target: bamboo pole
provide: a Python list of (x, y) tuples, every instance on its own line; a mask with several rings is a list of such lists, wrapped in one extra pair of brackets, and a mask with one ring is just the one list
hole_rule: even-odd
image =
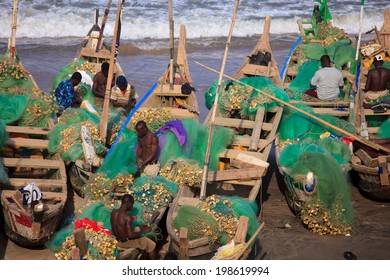
[[(390, 150), (380, 145), (373, 142), (370, 142), (356, 135), (342, 129), (325, 121), (320, 118), (305, 111), (295, 106), (276, 97), (266, 92), (255, 88), (245, 83), (227, 75), (223, 73), (223, 76), (238, 83), (246, 86), (278, 102), (299, 112), (337, 131), (367, 146), (379, 151), (385, 152), (390, 154)], [(205, 65), (199, 62), (195, 61), (195, 65), (196, 64), (211, 71), (215, 73), (219, 74), (222, 73)]]
[(174, 79), (174, 25), (172, 7), (172, 0), (168, 0), (168, 10), (169, 24), (170, 44), (170, 67), (169, 69), (170, 76), (169, 84), (170, 82), (170, 87), (171, 91), (173, 89)]
[(361, 0), (360, 18), (359, 25), (359, 31), (357, 44), (355, 58), (356, 62), (358, 59), (359, 52), (360, 48), (361, 40), (362, 29), (363, 13), (364, 4), (364, 0)]
[(100, 30), (97, 46), (96, 44), (96, 52), (98, 52), (101, 47), (102, 42), (103, 32), (105, 28), (105, 26), (110, 9), (110, 8), (112, 1), (113, 0), (109, 0), (109, 1), (105, 10), (104, 15), (102, 20), (102, 24)]
[(18, 0), (14, 0), (13, 3), (13, 13), (12, 22), (11, 31), (10, 50), (10, 54), (9, 56), (14, 59), (15, 59), (16, 43), (16, 37), (17, 23), (18, 5)]
[(103, 145), (106, 145), (107, 129), (108, 113), (110, 101), (110, 97), (112, 81), (115, 66), (116, 44), (117, 36), (117, 32), (119, 24), (119, 20), (121, 11), (121, 0), (118, 0), (117, 8), (116, 19), (113, 37), (112, 42), (109, 66), (109, 71), (107, 80), (106, 89), (103, 106), (102, 115), (100, 126), (100, 135)]
[(208, 138), (208, 143), (204, 161), (204, 166), (203, 171), (201, 188), (200, 195), (201, 200), (205, 199), (206, 189), (208, 174), (211, 145), (212, 143), (212, 138), (215, 122), (216, 111), (218, 104), (218, 99), (220, 92), (222, 81), (224, 71), (228, 52), (234, 26), (236, 20), (236, 16), (239, 4), (239, 0), (236, 0), (236, 2), (233, 14), (225, 50), (217, 86), (215, 99), (213, 105)]

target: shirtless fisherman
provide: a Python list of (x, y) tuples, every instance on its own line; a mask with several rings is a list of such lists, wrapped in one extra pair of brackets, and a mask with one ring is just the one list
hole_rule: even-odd
[(381, 98), (383, 99), (384, 97), (389, 98), (389, 92), (388, 88), (390, 87), (390, 70), (383, 68), (383, 59), (381, 55), (377, 55), (374, 59), (373, 63), (376, 68), (369, 70), (367, 77), (366, 85), (364, 90), (366, 91), (364, 99), (364, 103), (373, 103)]
[(137, 232), (133, 229), (132, 224), (136, 217), (127, 213), (133, 208), (134, 201), (134, 197), (129, 194), (125, 194), (121, 200), (121, 205), (119, 209), (116, 209), (111, 212), (110, 222), (112, 227), (112, 230), (114, 235), (118, 241), (118, 246), (124, 248), (136, 248), (144, 250), (148, 253), (148, 258), (152, 260), (156, 260), (156, 251), (155, 249), (156, 245), (153, 241), (146, 237), (144, 237), (141, 235), (151, 231), (151, 227), (143, 225), (139, 226), (138, 225), (139, 231)]
[(158, 161), (157, 153), (158, 151), (158, 139), (156, 135), (151, 131), (147, 127), (146, 123), (143, 121), (138, 121), (135, 127), (138, 137), (137, 136), (138, 141), (138, 145), (136, 154), (136, 158), (137, 164), (142, 176), (157, 176), (159, 172), (160, 168), (160, 164)]

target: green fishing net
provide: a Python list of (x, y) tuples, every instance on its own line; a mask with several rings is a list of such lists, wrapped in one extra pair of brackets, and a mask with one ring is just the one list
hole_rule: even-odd
[(315, 152), (307, 152), (300, 155), (296, 163), (291, 170), (290, 174), (295, 181), (299, 183), (304, 187), (307, 174), (310, 172), (314, 173), (316, 189), (308, 199), (302, 209), (300, 215), (303, 222), (314, 232), (322, 234), (346, 234), (351, 232), (353, 223), (353, 211), (351, 197), (350, 199), (349, 185), (346, 178), (335, 159), (331, 156), (327, 154)]
[(27, 105), (28, 100), (26, 96), (6, 96), (0, 95), (0, 120), (4, 121), (7, 124), (12, 124), (16, 122), (22, 115)]
[(377, 138), (380, 139), (385, 139), (390, 138), (390, 120), (385, 120), (380, 126), (377, 134)]
[[(239, 112), (241, 117), (247, 119), (255, 116), (259, 107), (264, 107), (268, 110), (272, 110), (275, 106), (280, 105), (271, 98), (255, 90), (256, 89), (263, 91), (288, 103), (289, 98), (285, 92), (271, 81), (268, 77), (258, 76), (254, 77), (241, 78), (239, 82), (231, 81), (225, 81), (221, 87), (220, 95), (218, 101), (219, 108), (223, 116), (229, 117)], [(217, 86), (217, 82), (213, 82), (210, 88), (205, 92), (205, 98), (206, 106), (210, 109), (215, 99)]]
[(349, 62), (351, 62), (355, 60), (356, 50), (352, 45), (339, 45), (335, 50), (334, 55), (332, 60), (337, 68), (340, 68)]
[(174, 227), (178, 232), (182, 226), (188, 228), (189, 235), (189, 239), (193, 240), (204, 237), (207, 237), (211, 246), (216, 243), (222, 245), (224, 245), (232, 239), (236, 233), (239, 219), (240, 216), (247, 216), (249, 221), (248, 225), (247, 240), (252, 236), (259, 226), (257, 215), (258, 208), (255, 202), (248, 201), (238, 197), (232, 197), (214, 195), (207, 197), (205, 201), (200, 201), (196, 207), (184, 205), (180, 207), (177, 215), (174, 221)]
[(191, 187), (201, 187), (202, 175), (203, 171), (199, 163), (195, 160), (184, 158), (178, 158), (176, 159), (172, 159), (167, 162), (165, 166), (161, 168), (159, 175), (170, 181), (177, 183), (179, 185), (185, 185)]
[(14, 60), (6, 56), (0, 56), (0, 89), (6, 89), (10, 92), (15, 95), (23, 95), (31, 91), (33, 87), (33, 83), (32, 83), (24, 69), (20, 67), (20, 65)]
[(301, 95), (302, 93), (303, 95), (306, 90), (310, 89), (310, 82), (314, 75), (316, 71), (320, 69), (321, 65), (322, 64), (318, 61), (310, 61), (306, 62), (298, 68), (298, 74), (290, 84), (286, 91), (288, 92), (291, 97), (292, 100), (300, 100), (302, 99)]
[(320, 44), (316, 43), (307, 43), (309, 44), (304, 44), (301, 46), (302, 50), (303, 53), (306, 58), (312, 60), (320, 60), (323, 55), (326, 54), (325, 48)]

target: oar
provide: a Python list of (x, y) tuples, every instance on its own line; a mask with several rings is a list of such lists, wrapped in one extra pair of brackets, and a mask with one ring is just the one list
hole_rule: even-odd
[(102, 39), (103, 35), (103, 32), (105, 28), (105, 26), (110, 9), (110, 8), (112, 1), (113, 0), (109, 0), (109, 1), (105, 10), (104, 15), (102, 20), (102, 24), (100, 30), (98, 41), (96, 47), (96, 52), (98, 52), (101, 46)]
[[(305, 111), (268, 93), (264, 91), (255, 88), (245, 83), (227, 75), (223, 74), (223, 76), (229, 79), (238, 83), (246, 86), (278, 102), (299, 112), (337, 131), (347, 136), (348, 136), (361, 143), (376, 150), (384, 152), (390, 154), (390, 150), (380, 145), (373, 142), (366, 141), (366, 140), (356, 135), (342, 129), (336, 126), (325, 121), (320, 118)], [(223, 73), (216, 70), (211, 68), (199, 62), (195, 61), (194, 63), (200, 66), (218, 74)], [(214, 107), (216, 104), (214, 102)]]
[(169, 81), (171, 91), (173, 89), (174, 79), (174, 24), (172, 12), (172, 0), (168, 0), (168, 11), (169, 17), (170, 45), (170, 67), (169, 71), (170, 75), (170, 79)]
[(103, 108), (102, 112), (102, 116), (100, 126), (100, 135), (103, 145), (106, 145), (107, 129), (108, 113), (109, 109), (110, 99), (111, 88), (112, 80), (114, 72), (116, 51), (118, 30), (120, 16), (121, 10), (121, 0), (118, 0), (117, 8), (116, 19), (112, 43), (109, 66), (109, 71), (107, 81)]
[(216, 111), (218, 104), (218, 99), (220, 92), (222, 81), (225, 66), (233, 30), (236, 18), (237, 10), (238, 10), (239, 0), (236, 0), (235, 8), (234, 10), (229, 33), (227, 41), (224, 55), (218, 82), (214, 104), (212, 110), (212, 114), (211, 118), (210, 123), (207, 148), (204, 161), (204, 166), (203, 171), (201, 188), (200, 195), (201, 200), (205, 199), (207, 181), (208, 175), (210, 152), (212, 141), (212, 137), (215, 124), (215, 119)]

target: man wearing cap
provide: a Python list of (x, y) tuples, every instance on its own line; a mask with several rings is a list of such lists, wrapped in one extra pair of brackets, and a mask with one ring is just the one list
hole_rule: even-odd
[(111, 97), (111, 101), (115, 108), (116, 107), (120, 107), (125, 109), (127, 114), (134, 108), (136, 103), (136, 99), (139, 97), (135, 89), (126, 79), (123, 75), (121, 75), (117, 77), (116, 81), (116, 85), (112, 90)]
[(367, 75), (367, 79), (364, 91), (366, 92), (364, 98), (364, 102), (371, 104), (380, 98), (382, 99), (389, 95), (390, 79), (390, 70), (383, 68), (383, 59), (382, 55), (376, 55), (373, 62), (375, 68), (370, 70)]

